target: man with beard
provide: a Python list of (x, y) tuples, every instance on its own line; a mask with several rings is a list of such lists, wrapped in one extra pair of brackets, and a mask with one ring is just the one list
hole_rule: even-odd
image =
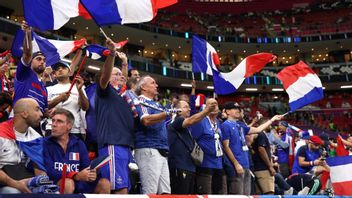
[(32, 54), (31, 29), (24, 20), (21, 26), (22, 29), (25, 33), (23, 48), (23, 55), (17, 66), (16, 77), (14, 83), (14, 91), (15, 89), (14, 99), (13, 103), (15, 104), (19, 99), (28, 97), (35, 99), (38, 103), (42, 112), (48, 107), (47, 98), (47, 91), (44, 84), (41, 80), (41, 76), (45, 70), (46, 65), (45, 62), (46, 58), (43, 53), (39, 51)]
[[(0, 152), (0, 193), (18, 193), (22, 192), (29, 193), (30, 191), (27, 185), (27, 179), (33, 176), (35, 174), (28, 170), (28, 158), (30, 157), (16, 141), (26, 142), (41, 138), (40, 135), (31, 127), (38, 127), (43, 115), (36, 100), (29, 98), (19, 99), (14, 107), (14, 118), (0, 124), (0, 148), (2, 152)], [(43, 172), (36, 168), (35, 170), (37, 174), (42, 174)]]
[[(47, 88), (48, 92), (48, 100), (49, 108), (58, 107), (64, 108), (70, 111), (74, 116), (74, 124), (71, 130), (71, 133), (82, 139), (85, 139), (84, 134), (81, 134), (81, 128), (80, 130), (81, 125), (80, 110), (87, 111), (89, 107), (89, 103), (83, 86), (84, 82), (82, 78), (79, 76), (76, 77), (76, 86), (72, 87), (72, 91), (68, 94), (71, 84), (69, 77), (70, 69), (69, 65), (63, 62), (59, 62), (51, 66), (58, 81), (58, 84), (51, 86)], [(50, 123), (51, 126), (51, 120)]]

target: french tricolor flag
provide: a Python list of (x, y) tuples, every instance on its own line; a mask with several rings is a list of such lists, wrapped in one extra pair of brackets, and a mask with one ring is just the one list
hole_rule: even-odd
[(177, 0), (81, 0), (82, 5), (83, 5), (98, 25), (101, 26), (116, 24), (139, 23), (151, 21), (156, 15), (158, 9), (166, 7), (171, 5), (177, 3)]
[(270, 53), (260, 53), (248, 56), (235, 68), (231, 72), (225, 73), (218, 70), (220, 63), (218, 56), (214, 48), (208, 43), (204, 40), (197, 37), (193, 36), (192, 45), (192, 71), (196, 73), (199, 72), (205, 73), (213, 76), (214, 89), (217, 94), (224, 95), (232, 93), (236, 91), (240, 86), (243, 83), (244, 79), (251, 76), (255, 73), (261, 70), (267, 63), (272, 62), (277, 57)]
[(341, 157), (335, 157), (327, 158), (327, 162), (330, 167), (330, 177), (334, 191), (334, 194), (337, 195), (351, 196), (352, 194), (352, 156), (345, 156)]
[(75, 161), (79, 161), (80, 159), (79, 153), (74, 152), (70, 152), (69, 155), (69, 160)]
[(105, 56), (108, 56), (110, 53), (109, 49), (100, 45), (94, 44), (92, 44), (90, 45), (85, 48), (86, 52), (86, 55), (90, 58), (94, 60), (97, 60)]
[(306, 105), (321, 99), (323, 98), (323, 91), (322, 84), (319, 78), (309, 66), (301, 61), (296, 64), (285, 68), (277, 74), (277, 78), (281, 80), (283, 83), (284, 88), (289, 96), (289, 105), (292, 112)]
[(61, 28), (65, 24), (69, 21), (69, 19), (74, 17), (81, 16), (89, 20), (90, 16), (89, 15), (82, 5), (81, 5), (79, 0), (23, 0), (24, 15), (25, 19), (30, 26), (39, 28), (41, 31), (52, 30), (56, 30)]
[(217, 53), (214, 47), (211, 45), (206, 41), (196, 36), (192, 36), (192, 72), (197, 73), (205, 73), (209, 75), (212, 75), (212, 69), (214, 66), (214, 69), (219, 66), (220, 66), (220, 61)]
[(197, 94), (196, 97), (195, 103), (196, 107), (200, 107), (205, 104), (206, 98), (207, 97), (203, 94)]
[[(83, 39), (71, 41), (64, 41), (48, 39), (42, 37), (33, 32), (32, 33), (32, 51), (33, 53), (39, 51), (41, 51), (46, 57), (46, 63), (47, 65), (51, 65), (56, 63), (62, 59), (64, 57), (77, 49), (81, 47), (86, 43), (86, 39)], [(22, 30), (18, 30), (16, 34), (13, 42), (11, 51), (13, 55), (17, 57), (21, 57), (23, 52), (23, 43), (25, 34)]]
[[(88, 45), (90, 46), (85, 47), (86, 53), (87, 56), (94, 60), (97, 60), (105, 56), (108, 56), (110, 54), (110, 50), (107, 48), (103, 46), (95, 44)], [(120, 49), (124, 47), (128, 42), (128, 40), (125, 40), (114, 44), (117, 49)]]

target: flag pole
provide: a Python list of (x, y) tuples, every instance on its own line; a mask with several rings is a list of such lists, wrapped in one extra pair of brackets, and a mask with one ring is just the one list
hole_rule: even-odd
[(100, 26), (100, 29), (99, 27), (100, 31), (107, 40), (109, 38), (102, 28)]
[(291, 112), (289, 111), (283, 114), (282, 115), (283, 117), (289, 114)]
[(65, 164), (63, 165), (62, 176), (60, 186), (60, 194), (64, 194), (65, 190), (65, 182), (67, 170), (67, 164)]
[(82, 69), (84, 64), (87, 57), (86, 53), (85, 56), (84, 56), (79, 68), (73, 80), (72, 81), (71, 85), (67, 93), (70, 93), (72, 89), (74, 84), (75, 84), (76, 80), (76, 78), (80, 73)]

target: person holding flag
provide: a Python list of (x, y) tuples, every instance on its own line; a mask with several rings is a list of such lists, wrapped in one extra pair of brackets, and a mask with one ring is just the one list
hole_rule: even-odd
[[(47, 86), (48, 94), (48, 102), (49, 108), (59, 107), (64, 108), (68, 110), (73, 114), (75, 118), (75, 122), (72, 128), (71, 133), (76, 135), (83, 140), (85, 139), (85, 134), (81, 134), (81, 127), (80, 110), (87, 111), (89, 108), (89, 104), (86, 93), (83, 85), (84, 83), (83, 79), (79, 76), (75, 77), (76, 87), (75, 85), (69, 93), (69, 91), (71, 84), (70, 79), (70, 75), (71, 69), (69, 65), (61, 61), (51, 66), (58, 82), (58, 84), (48, 87)], [(51, 120), (48, 121), (47, 129), (51, 129)]]
[(41, 76), (45, 70), (46, 65), (45, 63), (46, 57), (40, 50), (32, 54), (31, 29), (24, 20), (21, 25), (22, 30), (25, 32), (25, 36), (23, 44), (23, 53), (22, 57), (17, 66), (16, 73), (16, 77), (14, 83), (14, 99), (13, 103), (15, 104), (19, 99), (28, 97), (33, 98), (37, 101), (39, 105), (42, 112), (43, 112), (48, 108), (47, 95), (47, 91), (44, 84), (41, 80)]
[(243, 122), (244, 116), (244, 112), (242, 108), (238, 105), (233, 102), (229, 102), (224, 104), (225, 113), (227, 114), (227, 120), (221, 124), (221, 130), (223, 134), (222, 144), (227, 158), (225, 158), (225, 164), (228, 168), (228, 172), (229, 192), (231, 194), (239, 194), (250, 195), (251, 189), (250, 190), (251, 184), (250, 166), (249, 155), (249, 149), (246, 140), (246, 135), (256, 134), (260, 133), (270, 126), (273, 122), (282, 119), (282, 115), (276, 115), (268, 121), (263, 123), (257, 127), (248, 126)]
[(106, 155), (112, 155), (112, 159), (109, 163), (109, 165), (101, 168), (102, 177), (107, 179), (110, 181), (112, 193), (121, 194), (127, 194), (130, 181), (129, 170), (128, 165), (132, 157), (131, 150), (134, 146), (134, 121), (130, 106), (120, 94), (119, 88), (125, 83), (125, 80), (120, 69), (114, 67), (115, 57), (116, 55), (122, 60), (122, 64), (127, 64), (127, 58), (125, 54), (120, 52), (116, 52), (116, 47), (111, 39), (109, 38), (105, 41), (109, 50), (109, 54), (106, 59), (100, 74), (98, 74), (95, 95), (95, 102), (94, 102), (96, 121), (96, 130), (99, 156)]

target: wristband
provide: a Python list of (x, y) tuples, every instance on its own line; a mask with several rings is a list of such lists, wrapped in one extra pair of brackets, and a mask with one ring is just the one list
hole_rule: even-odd
[(310, 165), (313, 166), (314, 166), (314, 161), (310, 161)]

